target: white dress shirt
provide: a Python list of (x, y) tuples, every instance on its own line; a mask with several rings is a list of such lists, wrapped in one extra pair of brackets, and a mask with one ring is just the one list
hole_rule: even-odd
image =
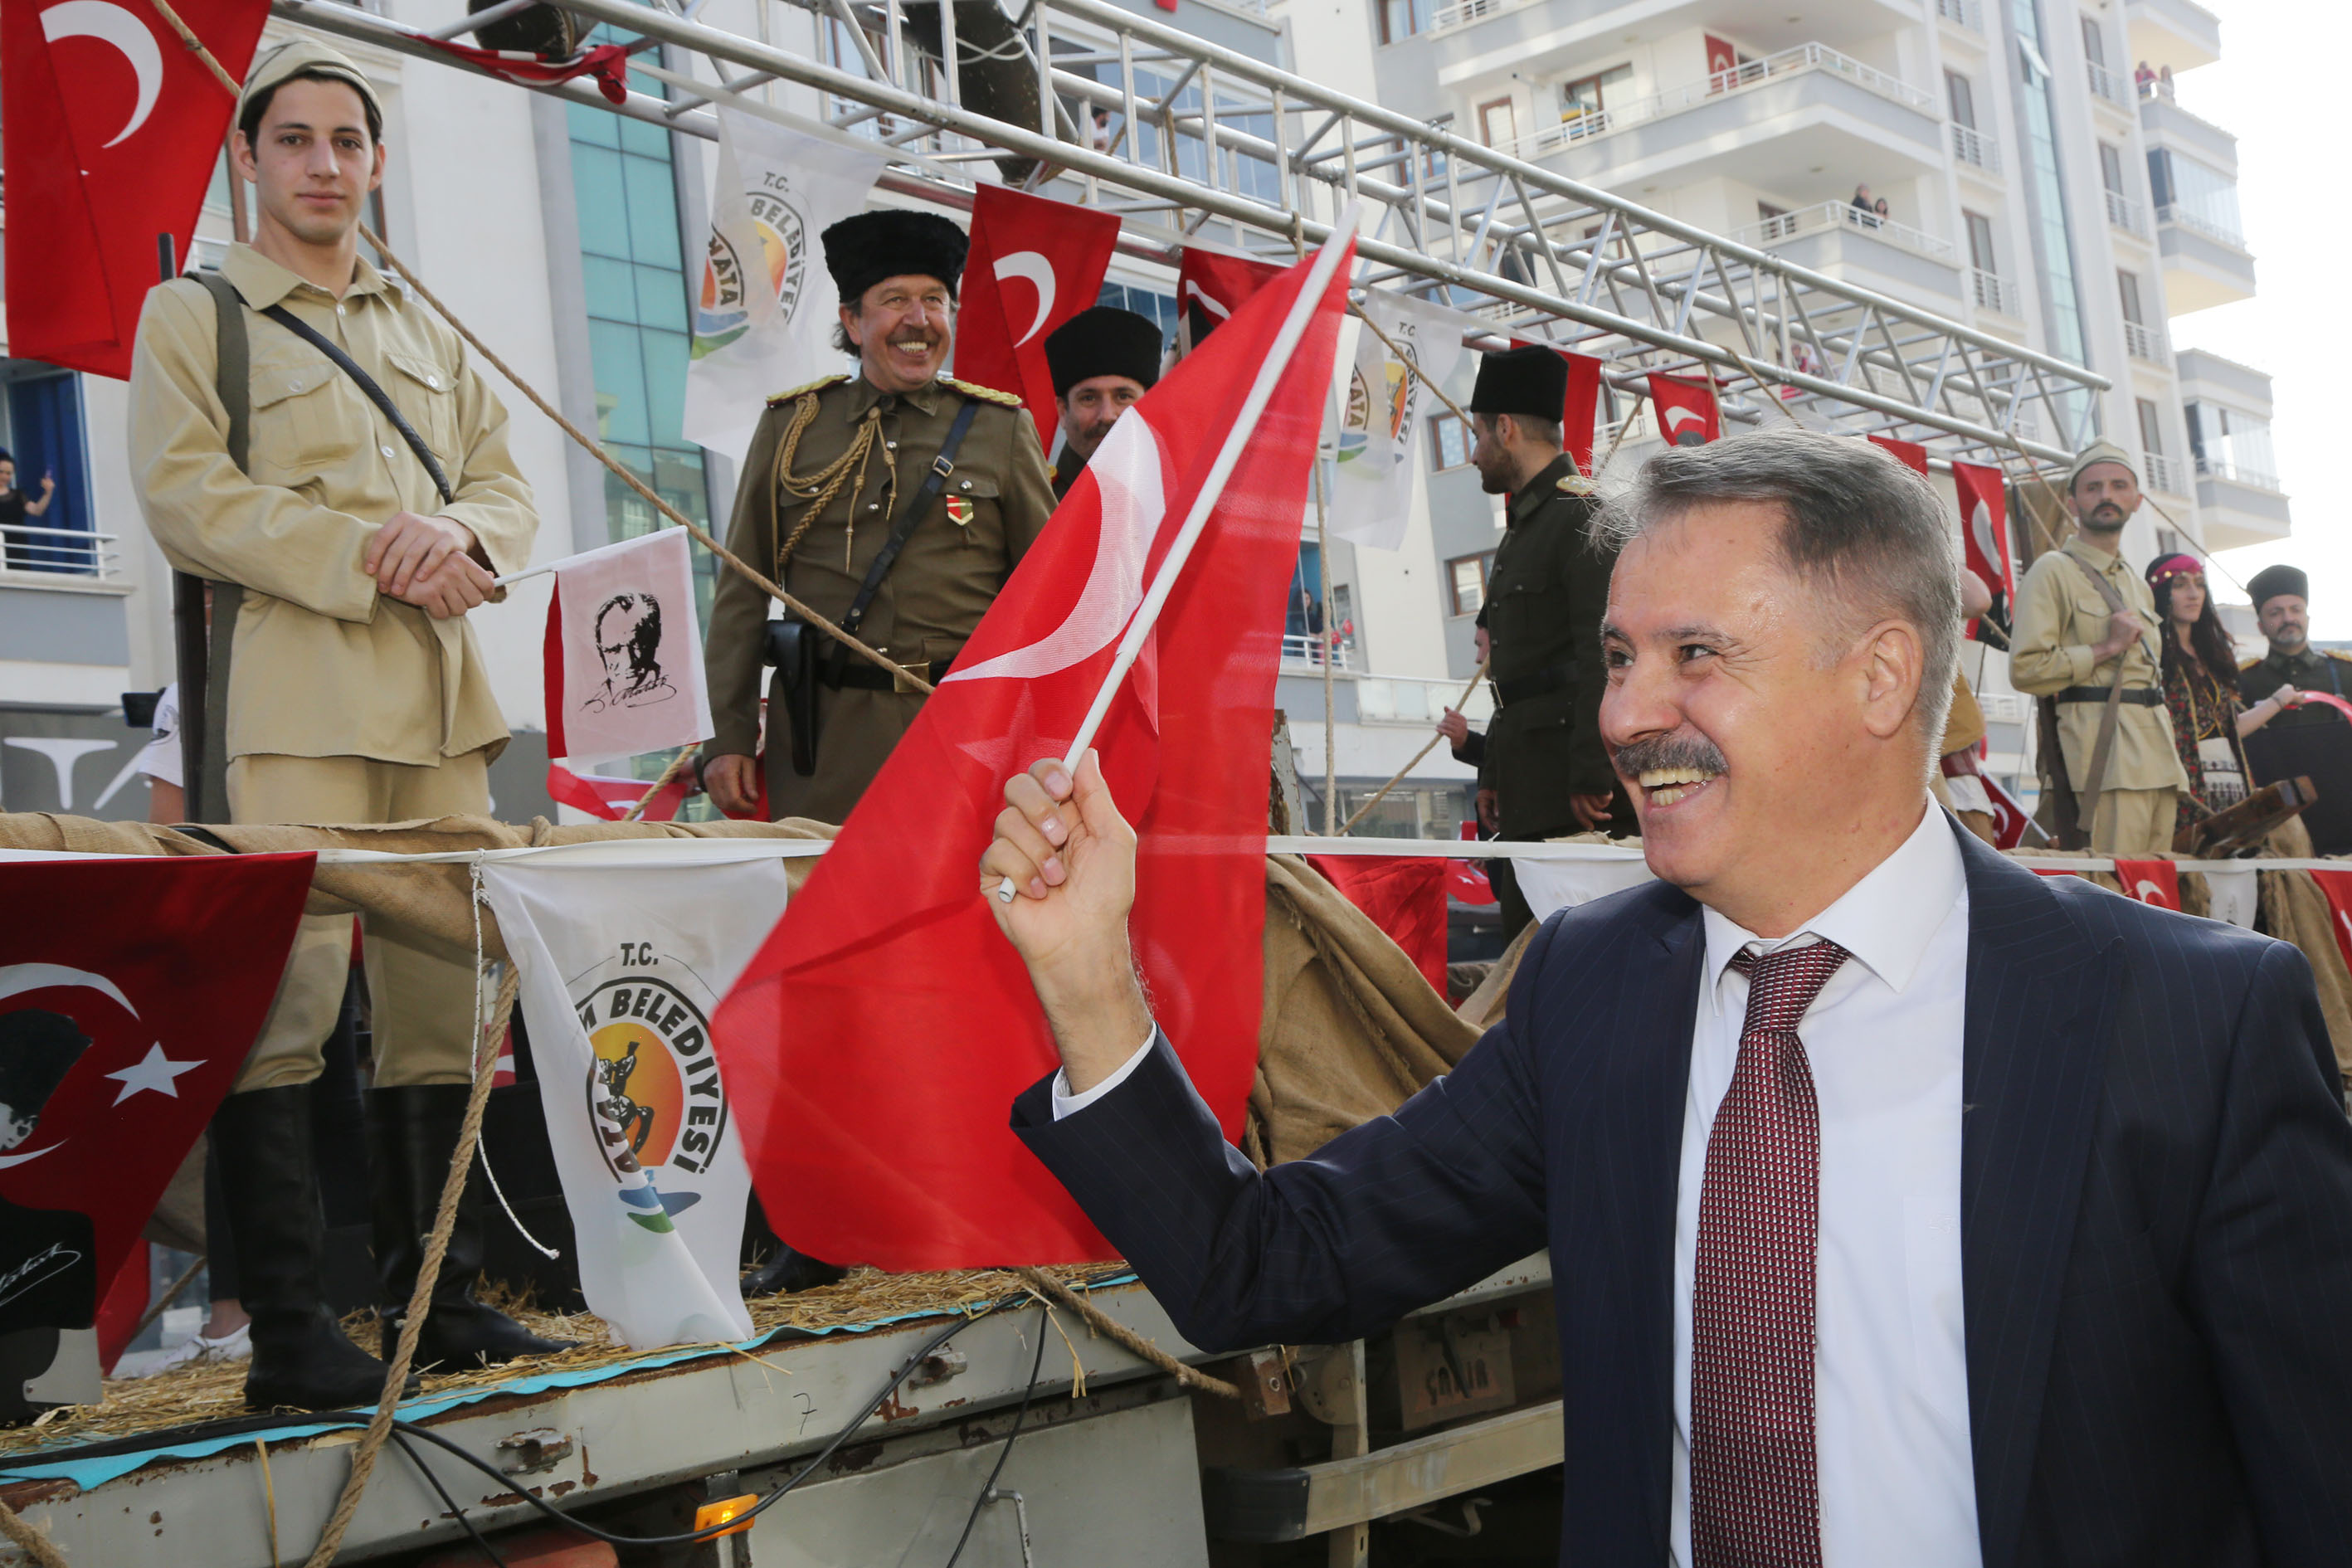
[[(1708, 909), (1703, 915), (1706, 945), (1684, 1122), (1675, 1243), (1675, 1396), (1670, 1552), (1676, 1568), (1691, 1567), (1689, 1432), (1694, 1291), (1700, 1195), (1708, 1135), (1736, 1065), (1748, 986), (1731, 961), (1744, 945), (1762, 951), (1826, 938), (1850, 952), (1799, 1026), (1820, 1109), (1820, 1152), (1816, 1326), (1816, 1443), (1823, 1568), (1977, 1568), (1979, 1563), (1964, 1337), (1960, 1215), (1963, 1025), (1969, 930), (1964, 865), (1947, 814), (1929, 805), (1906, 842), (1828, 909), (1789, 937), (1767, 942)], [(1123, 1082), (1149, 1052), (1149, 1039), (1118, 1071), (1081, 1095), (1057, 1072), (1051, 1092), (1055, 1120), (1083, 1109)]]
[(1675, 1242), (1675, 1419), (1670, 1544), (1676, 1568), (1692, 1565), (1688, 1436), (1691, 1408), (1693, 1301), (1701, 1192), (1708, 1136), (1736, 1066), (1748, 990), (1735, 954), (1826, 938), (1851, 953), (1799, 1025), (1820, 1113), (1815, 1417), (1822, 1568), (1973, 1568), (1979, 1563), (1964, 1340), (1960, 1215), (1963, 1033), (1969, 911), (1963, 862), (1946, 813), (1929, 806), (1908, 840), (1834, 903), (1788, 938), (1765, 942), (1712, 910), (1703, 911), (1706, 945), (1684, 1122)]

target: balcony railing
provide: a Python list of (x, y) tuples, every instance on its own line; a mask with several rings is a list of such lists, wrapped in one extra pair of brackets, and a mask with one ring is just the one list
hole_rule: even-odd
[(2178, 460), (2163, 454), (2151, 452), (2144, 454), (2146, 479), (2149, 489), (2165, 495), (2185, 496), (2189, 493), (2184, 484), (2181, 466)]
[(1833, 201), (1788, 212), (1730, 232), (1727, 237), (1765, 250), (1787, 241), (1833, 229), (1856, 232), (1938, 261), (1952, 262), (1956, 254), (1951, 242), (1844, 203)]
[(2197, 457), (2194, 461), (2195, 471), (2201, 478), (2210, 478), (2262, 489), (2273, 493), (2283, 493), (2282, 483), (2276, 476), (2222, 458), (2208, 455)]
[(2147, 237), (2144, 212), (2140, 204), (2116, 191), (2107, 190), (2104, 192), (2107, 219), (2112, 226), (2143, 239)]
[(1328, 638), (1315, 634), (1286, 634), (1282, 637), (1281, 658), (1285, 666), (1301, 666), (1319, 670), (1323, 668), (1326, 650), (1330, 652), (1330, 667), (1336, 671), (1352, 671), (1353, 643), (1343, 637), (1336, 647), (1329, 647)]
[(1935, 0), (1935, 12), (1939, 17), (1980, 33), (1984, 31), (1982, 11), (1978, 0)]
[(2123, 324), (2126, 350), (2131, 357), (2149, 363), (2168, 367), (2171, 362), (2166, 335), (2158, 329), (2126, 320)]
[(0, 566), (10, 572), (67, 575), (112, 582), (121, 576), (117, 535), (76, 530), (0, 523)]
[(2247, 248), (2244, 237), (2234, 229), (2196, 214), (2179, 205), (2168, 205), (2158, 207), (2157, 216), (2159, 224), (2169, 223), (2242, 252)]
[(1704, 80), (1608, 108), (1570, 112), (1558, 125), (1545, 127), (1500, 150), (1530, 161), (1565, 146), (1664, 117), (1769, 82), (1812, 70), (1834, 74), (1881, 96), (1923, 112), (1933, 112), (1935, 101), (1932, 94), (1818, 43), (1807, 43), (1709, 75)]
[(2124, 76), (2096, 62), (2085, 61), (2089, 87), (2094, 95), (2120, 107), (2130, 108), (2133, 95), (2127, 80)]
[(1425, 34), (1437, 34), (1471, 25), (1505, 11), (1517, 8), (1528, 0), (1453, 0), (1434, 10)]
[(1978, 308), (2021, 320), (2018, 290), (2014, 283), (1992, 272), (1972, 266), (1967, 269), (1970, 296)]
[[(1461, 695), (1462, 682), (1453, 679), (1363, 675), (1355, 681), (1359, 718), (1366, 722), (1434, 723)], [(1490, 718), (1494, 710), (1491, 686), (1482, 680), (1459, 710), (1475, 724)]]
[(2002, 169), (1998, 141), (1974, 129), (1955, 122), (1949, 126), (1955, 155), (1963, 163), (1990, 173), (1998, 174)]

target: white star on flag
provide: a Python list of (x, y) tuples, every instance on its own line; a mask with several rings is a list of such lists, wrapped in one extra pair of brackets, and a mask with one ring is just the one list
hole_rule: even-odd
[(174, 1081), (177, 1076), (203, 1065), (201, 1060), (173, 1062), (166, 1058), (160, 1044), (151, 1044), (146, 1056), (135, 1065), (103, 1075), (123, 1084), (113, 1104), (119, 1105), (138, 1092), (154, 1090), (178, 1099)]

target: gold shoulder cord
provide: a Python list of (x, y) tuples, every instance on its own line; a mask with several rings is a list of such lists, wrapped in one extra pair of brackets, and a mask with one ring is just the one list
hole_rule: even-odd
[[(782, 506), (784, 500), (809, 501), (799, 519), (776, 552), (772, 574), (779, 583), (784, 580), (786, 564), (799, 542), (824, 510), (846, 486), (854, 496), (862, 494), (868, 459), (880, 438), (880, 405), (867, 410), (848, 448), (836, 459), (809, 475), (796, 475), (792, 471), (800, 440), (817, 415), (820, 389), (813, 389), (797, 399), (792, 420), (780, 442), (773, 478)], [(887, 480), (890, 510), (895, 511), (896, 475), (894, 465)], [(854, 548), (855, 513), (853, 509), (847, 531), (850, 543)]]

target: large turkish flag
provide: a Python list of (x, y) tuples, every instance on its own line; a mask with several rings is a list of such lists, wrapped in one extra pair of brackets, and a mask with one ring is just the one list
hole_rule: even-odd
[(1057, 407), (1044, 340), (1069, 318), (1097, 302), (1121, 228), (1118, 216), (984, 184), (976, 194), (956, 344), (956, 374), (962, 379), (1021, 395), (1036, 425), (1042, 446), (1050, 453), (1057, 426)]
[(1181, 352), (1189, 353), (1202, 347), (1210, 333), (1285, 268), (1276, 265), (1228, 255), (1188, 245), (1181, 258), (1178, 282), (1179, 336)]
[[(903, 1271), (1107, 1258), (1110, 1247), (1006, 1125), (1014, 1095), (1055, 1068), (1057, 1058), (1026, 973), (984, 903), (978, 869), (1009, 777), (1044, 757), (1066, 755), (1129, 626), (1231, 437), (1246, 445), (1095, 742), (1110, 790), (1140, 837), (1132, 939), (1157, 1014), (1208, 1103), (1235, 1136), (1257, 1060), (1265, 909), (1265, 763), (1286, 595), (1333, 363), (1349, 251), (1317, 299), (1303, 296), (1311, 261), (1270, 283), (1120, 418), (719, 1011), (714, 1036), (764, 1210), (781, 1237), (814, 1257)], [(1254, 429), (1235, 423), (1295, 304), (1306, 327)]]
[(0, 1333), (27, 1327), (89, 1328), (102, 1283), (112, 1280), (169, 1181), (231, 1087), (270, 1008), (306, 898), (315, 858), (310, 854), (223, 857), (0, 858)]
[[(7, 321), (10, 353), (116, 378), (128, 377), (137, 320), (147, 290), (160, 279), (158, 237), (171, 236), (173, 258), (184, 261), (210, 173), (219, 158), (234, 104), (230, 94), (144, 0), (9, 0), (0, 10), (0, 137), (5, 144)], [(268, 11), (268, 0), (180, 0), (175, 10), (233, 75), (242, 78)]]

